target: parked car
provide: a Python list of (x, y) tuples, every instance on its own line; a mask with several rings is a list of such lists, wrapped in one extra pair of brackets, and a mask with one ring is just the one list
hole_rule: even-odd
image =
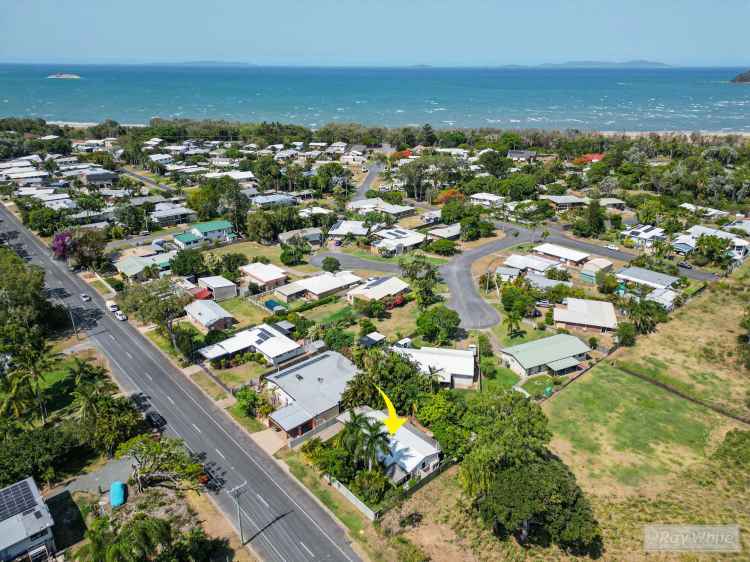
[(115, 312), (119, 311), (119, 307), (115, 302), (111, 300), (107, 300), (105, 303), (106, 306), (109, 311), (114, 313)]
[(88, 294), (82, 293), (81, 292), (80, 297), (83, 302), (87, 302), (91, 301), (91, 297)]
[(688, 262), (684, 261), (679, 263), (678, 262), (678, 266), (685, 269), (693, 269), (693, 265)]
[(537, 306), (544, 308), (548, 308), (552, 306), (552, 305), (549, 300), (548, 300), (544, 299), (546, 300), (541, 300), (537, 301)]
[(606, 248), (610, 250), (617, 251), (619, 250), (618, 246), (613, 244), (610, 244), (606, 245)]
[(114, 312), (114, 314), (115, 318), (120, 321), (126, 321), (128, 318), (126, 314), (119, 310), (118, 310)]
[(154, 429), (160, 429), (164, 427), (167, 423), (164, 417), (157, 412), (153, 411), (148, 411), (145, 416), (146, 422)]

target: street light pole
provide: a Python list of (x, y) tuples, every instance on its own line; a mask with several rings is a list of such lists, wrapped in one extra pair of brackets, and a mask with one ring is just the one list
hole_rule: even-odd
[(243, 528), (241, 513), (239, 502), (239, 496), (242, 494), (243, 490), (247, 483), (245, 480), (243, 483), (229, 490), (228, 489), (228, 494), (233, 498), (236, 506), (239, 531), (240, 532), (241, 546), (245, 544)]

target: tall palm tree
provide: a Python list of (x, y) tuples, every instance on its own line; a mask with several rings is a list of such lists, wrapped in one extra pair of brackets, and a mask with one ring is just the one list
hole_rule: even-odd
[(73, 404), (77, 418), (85, 425), (92, 421), (97, 416), (97, 404), (100, 397), (102, 396), (101, 387), (93, 383), (86, 382), (77, 386), (72, 393), (73, 397)]
[(28, 383), (28, 379), (21, 374), (16, 372), (12, 372), (0, 377), (0, 391), (3, 395), (3, 399), (0, 405), (0, 416), (12, 415), (15, 419), (22, 419), (26, 414), (34, 405), (34, 396), (33, 391)]
[(79, 357), (73, 357), (73, 364), (68, 368), (68, 372), (74, 379), (76, 386), (86, 381), (94, 380), (106, 375), (106, 370), (102, 367), (93, 363), (88, 359), (83, 359)]
[(46, 423), (46, 416), (47, 414), (42, 391), (42, 387), (45, 381), (46, 374), (52, 363), (54, 355), (51, 351), (51, 346), (43, 342), (38, 345), (32, 343), (21, 347), (14, 357), (16, 373), (28, 380), (28, 383), (32, 389), (40, 412), (42, 423)]
[(389, 450), (390, 442), (389, 435), (381, 421), (375, 420), (370, 420), (367, 423), (362, 434), (360, 449), (360, 457), (368, 464), (368, 470), (372, 470), (373, 464), (378, 462), (379, 456), (384, 455)]
[(365, 414), (356, 412), (353, 408), (349, 413), (350, 418), (346, 423), (343, 430), (340, 435), (339, 439), (339, 443), (343, 448), (349, 452), (352, 457), (355, 457), (361, 446), (362, 438), (363, 433), (368, 423), (368, 419)]

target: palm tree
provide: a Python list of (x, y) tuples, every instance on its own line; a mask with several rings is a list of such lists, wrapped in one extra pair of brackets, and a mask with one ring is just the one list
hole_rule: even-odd
[(356, 456), (357, 452), (360, 448), (362, 439), (362, 435), (368, 422), (368, 418), (363, 413), (359, 413), (352, 409), (349, 413), (350, 418), (346, 423), (343, 430), (340, 435), (339, 440), (339, 444), (350, 453), (352, 457)]
[(102, 395), (101, 386), (93, 383), (84, 383), (77, 386), (72, 393), (73, 397), (73, 404), (76, 415), (83, 425), (86, 425), (96, 417), (97, 411), (97, 404), (99, 399)]
[(73, 357), (73, 364), (68, 368), (68, 372), (74, 379), (76, 386), (84, 382), (100, 378), (106, 374), (106, 370), (102, 367), (93, 363), (88, 359), (82, 359), (79, 357)]
[(12, 372), (0, 377), (0, 391), (3, 395), (3, 400), (0, 404), (0, 416), (12, 415), (15, 419), (22, 419), (34, 403), (34, 397), (33, 392), (28, 383), (28, 379), (16, 372)]
[(42, 423), (46, 423), (46, 416), (47, 414), (42, 393), (42, 389), (47, 371), (50, 367), (54, 356), (51, 351), (51, 346), (43, 342), (37, 346), (32, 343), (21, 347), (15, 357), (16, 366), (15, 370), (18, 375), (26, 379), (34, 394), (35, 399), (39, 408), (41, 417)]
[(373, 462), (377, 463), (380, 455), (385, 455), (385, 451), (389, 451), (390, 442), (389, 435), (384, 426), (379, 420), (372, 420), (367, 422), (362, 434), (359, 454), (368, 466), (368, 470), (372, 471)]
[(507, 332), (509, 337), (513, 338), (518, 332), (520, 328), (521, 316), (517, 311), (511, 309), (505, 316), (503, 321), (503, 325), (507, 328)]

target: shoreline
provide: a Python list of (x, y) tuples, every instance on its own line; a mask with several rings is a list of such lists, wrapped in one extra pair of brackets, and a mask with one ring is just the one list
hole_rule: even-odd
[[(750, 138), (750, 131), (727, 131), (705, 130), (666, 130), (632, 131), (590, 130), (581, 130), (581, 134), (601, 135), (607, 137), (616, 137), (639, 138), (655, 135), (662, 136), (689, 136), (696, 133), (704, 136), (717, 138), (721, 137), (736, 136)], [(47, 124), (78, 129), (90, 128), (100, 124), (102, 122), (86, 121), (44, 120)], [(498, 127), (497, 130), (510, 131), (565, 131), (561, 129), (549, 128), (526, 128)], [(150, 124), (144, 123), (120, 123), (121, 126), (129, 128), (147, 128)], [(471, 130), (488, 129), (488, 127), (457, 127), (446, 127), (445, 130)], [(228, 121), (232, 123), (253, 123), (249, 121)], [(361, 125), (365, 127), (380, 127), (377, 125)], [(201, 121), (201, 119), (189, 119), (189, 121)], [(172, 119), (165, 119), (166, 122)]]

